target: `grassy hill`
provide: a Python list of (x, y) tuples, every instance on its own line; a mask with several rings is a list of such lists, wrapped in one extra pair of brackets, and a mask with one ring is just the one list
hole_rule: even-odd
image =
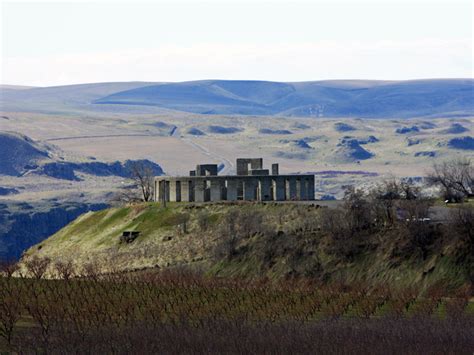
[[(465, 247), (446, 226), (431, 226), (430, 238), (422, 251), (412, 237), (405, 235), (401, 228), (391, 228), (340, 238), (321, 227), (321, 222), (327, 210), (308, 205), (278, 204), (227, 203), (198, 205), (190, 204), (170, 204), (165, 208), (155, 203), (151, 203), (86, 213), (46, 240), (28, 250), (23, 257), (23, 261), (34, 256), (48, 257), (55, 261), (72, 261), (78, 270), (92, 264), (104, 272), (129, 271), (151, 268), (167, 269), (184, 267), (219, 276), (284, 278), (309, 277), (323, 282), (338, 281), (356, 282), (362, 281), (374, 284), (387, 283), (393, 286), (411, 286), (422, 289), (437, 283), (442, 283), (449, 287), (456, 287), (471, 282), (473, 266)], [(121, 241), (122, 231), (140, 231), (139, 237), (131, 243)]]

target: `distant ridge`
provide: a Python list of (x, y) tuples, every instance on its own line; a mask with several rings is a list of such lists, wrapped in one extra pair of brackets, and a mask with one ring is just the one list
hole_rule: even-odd
[(474, 115), (474, 81), (470, 79), (434, 79), (393, 82), (363, 81), (334, 81), (283, 83), (260, 81), (223, 81), (215, 80), (154, 85), (115, 93), (94, 101), (97, 104), (148, 105), (157, 106), (174, 110), (205, 114), (242, 114), (327, 117), (401, 117), (461, 114)]
[(331, 80), (288, 83), (267, 81), (209, 80), (174, 83), (131, 82), (125, 83), (102, 83), (17, 90), (2, 90), (1, 98), (4, 109), (20, 107), (24, 109), (40, 108), (47, 110), (67, 111), (67, 108), (95, 111), (128, 112), (162, 112), (173, 111), (203, 114), (256, 115), (267, 115), (313, 117), (334, 117), (389, 118), (432, 117), (465, 117), (474, 116), (474, 79), (424, 79), (403, 81), (345, 80)]

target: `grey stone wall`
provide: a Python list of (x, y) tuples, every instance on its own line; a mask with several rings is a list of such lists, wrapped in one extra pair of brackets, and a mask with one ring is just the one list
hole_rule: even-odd
[(238, 200), (259, 201), (308, 200), (314, 200), (314, 183), (315, 179), (314, 175), (270, 175), (250, 176), (197, 176), (175, 177), (158, 177), (155, 181), (155, 201), (161, 201), (164, 193), (167, 201), (199, 202), (214, 201), (234, 201)]

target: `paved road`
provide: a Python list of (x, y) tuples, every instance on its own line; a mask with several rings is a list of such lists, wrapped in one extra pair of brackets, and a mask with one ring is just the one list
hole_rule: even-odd
[(145, 136), (149, 137), (150, 136), (156, 136), (152, 134), (116, 134), (114, 135), (97, 135), (77, 136), (61, 137), (45, 139), (44, 141), (53, 141), (66, 140), (87, 139), (101, 138), (126, 137), (130, 137)]
[(198, 150), (213, 159), (219, 160), (223, 165), (224, 163), (224, 168), (218, 174), (225, 175), (229, 174), (232, 169), (234, 168), (234, 164), (228, 159), (224, 157), (214, 153), (205, 147), (195, 142), (188, 138), (182, 138), (182, 141), (186, 143), (193, 148)]

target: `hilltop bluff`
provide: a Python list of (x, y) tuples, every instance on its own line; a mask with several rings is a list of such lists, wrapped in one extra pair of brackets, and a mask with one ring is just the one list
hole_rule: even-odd
[[(22, 261), (34, 256), (73, 262), (77, 269), (93, 265), (103, 272), (135, 271), (150, 268), (188, 268), (219, 276), (286, 278), (293, 277), (310, 277), (324, 282), (337, 280), (344, 281), (362, 280), (374, 283), (386, 282), (423, 287), (439, 282), (445, 282), (454, 287), (473, 280), (474, 263), (463, 243), (451, 230), (442, 226), (422, 226), (424, 231), (430, 235), (429, 239), (414, 241), (403, 225), (393, 228), (357, 232), (352, 236), (341, 233), (342, 229), (329, 229), (320, 225), (327, 225), (339, 212), (310, 205), (268, 203), (264, 204), (238, 202), (199, 205), (180, 203), (168, 203), (168, 207), (164, 208), (155, 203), (108, 209), (84, 214), (54, 235), (25, 252)], [(139, 236), (128, 243), (121, 237), (124, 231), (139, 231)]]

